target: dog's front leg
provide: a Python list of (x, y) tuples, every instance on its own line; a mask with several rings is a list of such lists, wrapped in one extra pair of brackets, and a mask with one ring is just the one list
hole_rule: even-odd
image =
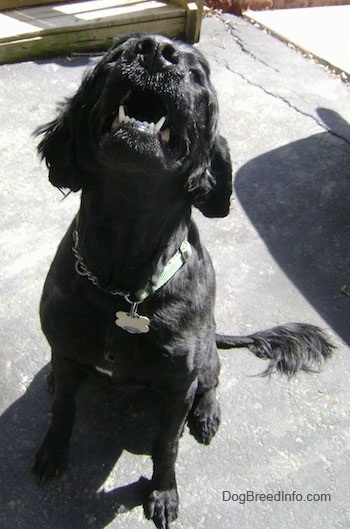
[(52, 413), (52, 422), (45, 439), (36, 455), (32, 470), (40, 483), (44, 482), (51, 478), (61, 474), (67, 463), (69, 442), (75, 418), (75, 395), (82, 377), (80, 370), (71, 362), (63, 357), (58, 357), (53, 351), (52, 363), (55, 391), (55, 400)]
[(148, 519), (152, 519), (158, 529), (168, 529), (169, 523), (175, 520), (178, 514), (178, 503), (179, 503), (175, 472), (175, 465), (177, 456), (179, 440), (189, 411), (193, 403), (198, 381), (192, 383), (185, 393), (181, 392), (181, 396), (178, 394), (168, 394), (164, 403), (164, 407), (161, 422), (161, 427), (160, 436), (153, 446), (152, 455), (153, 463), (152, 492), (147, 499), (144, 505), (145, 514)]

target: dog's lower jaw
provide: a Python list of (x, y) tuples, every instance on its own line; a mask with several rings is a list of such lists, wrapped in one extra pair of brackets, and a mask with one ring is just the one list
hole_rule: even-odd
[(99, 156), (102, 163), (106, 170), (111, 170), (116, 174), (121, 173), (125, 167), (129, 167), (130, 176), (140, 171), (140, 167), (144, 168), (144, 175), (146, 178), (148, 174), (155, 174), (167, 172), (171, 170), (175, 172), (179, 165), (177, 153), (170, 149), (169, 144), (157, 136), (139, 128), (133, 127), (119, 127), (112, 134), (103, 136), (100, 141), (99, 148), (100, 149)]

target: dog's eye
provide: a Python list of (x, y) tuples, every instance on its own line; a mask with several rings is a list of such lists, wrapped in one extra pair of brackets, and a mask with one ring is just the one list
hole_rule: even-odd
[(189, 74), (191, 81), (197, 84), (203, 85), (203, 75), (201, 71), (197, 69), (193, 68), (192, 67), (189, 71)]

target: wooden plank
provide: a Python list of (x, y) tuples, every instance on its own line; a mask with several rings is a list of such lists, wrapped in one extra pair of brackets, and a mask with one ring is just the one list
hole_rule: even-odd
[(107, 9), (100, 9), (82, 13), (75, 14), (76, 24), (83, 24), (88, 21), (95, 21), (97, 22), (103, 19), (107, 19), (111, 17), (117, 17), (124, 14), (137, 12), (160, 8), (166, 8), (170, 13), (170, 10), (176, 10), (176, 7), (164, 2), (157, 0), (149, 0), (146, 2), (142, 2), (132, 3), (129, 5), (124, 4), (124, 2), (119, 6), (114, 7)]
[[(63, 13), (69, 14), (82, 13), (82, 12), (95, 11), (108, 8), (113, 7), (127, 3), (127, 0), (90, 0), (86, 1), (80, 1), (76, 3), (67, 3), (62, 5), (58, 5), (55, 9)], [(135, 2), (135, 0), (131, 0), (133, 1), (129, 3)]]
[(194, 2), (189, 2), (186, 6), (185, 28), (186, 40), (191, 43), (197, 42), (199, 39), (201, 20), (198, 16), (198, 5)]
[(59, 4), (51, 5), (47, 5), (19, 10), (17, 10), (13, 13), (25, 17), (39, 19), (41, 20), (49, 18), (54, 18), (58, 16), (71, 15), (77, 15), (91, 11), (101, 10), (120, 6), (131, 3), (147, 2), (149, 0), (91, 0), (82, 2)]
[(10, 17), (4, 13), (0, 13), (0, 41), (5, 40), (12, 40), (12, 38), (16, 38), (17, 35), (34, 32), (35, 32), (39, 29), (31, 24), (21, 21), (20, 21), (15, 18)]
[(0, 13), (0, 62), (10, 62), (46, 56), (69, 54), (72, 50), (76, 52), (108, 48), (114, 34), (136, 31), (146, 31), (159, 33), (193, 42), (198, 41), (200, 33), (203, 0), (192, 1), (184, 0), (82, 0), (75, 2), (68, 1), (64, 4), (43, 5), (39, 7), (9, 11)]
[(153, 20), (143, 20), (137, 19), (126, 21), (117, 25), (112, 25), (105, 27), (98, 28), (94, 27), (80, 31), (60, 33), (59, 35), (51, 34), (42, 36), (30, 37), (9, 43), (0, 43), (0, 63), (7, 63), (69, 54), (68, 50), (74, 50), (75, 53), (84, 52), (87, 48), (87, 42), (89, 52), (106, 50), (112, 43), (114, 37), (119, 34), (141, 31), (160, 33), (166, 36), (173, 37), (184, 38), (184, 15), (175, 17)]
[(200, 32), (201, 24), (203, 13), (203, 0), (196, 0), (195, 2), (190, 0), (171, 0), (171, 2), (179, 6), (184, 8), (186, 12), (186, 27), (185, 31), (186, 37), (186, 41), (191, 43), (198, 42), (200, 37)]
[[(90, 15), (96, 15), (97, 12), (93, 12), (84, 18), (77, 18), (67, 15), (44, 24), (39, 21), (34, 21), (30, 24), (19, 21), (15, 25), (13, 19), (4, 14), (0, 14), (0, 25), (1, 29), (0, 38), (0, 42), (4, 42), (10, 40), (15, 40), (63, 32), (75, 31), (76, 28), (83, 27), (87, 28), (118, 24), (118, 19), (122, 24), (129, 18), (132, 22), (133, 17), (140, 17), (144, 20), (162, 18), (171, 18), (177, 16), (185, 16), (184, 10), (172, 4), (168, 4), (154, 0), (135, 4), (126, 5), (112, 9), (102, 10), (96, 18)], [(6, 23), (1, 23), (1, 17), (7, 17)]]
[[(0, 0), (0, 10), (21, 8), (29, 6), (38, 6), (38, 5), (54, 3), (56, 4), (60, 1), (58, 0)], [(76, 2), (81, 0), (68, 0), (71, 2)]]

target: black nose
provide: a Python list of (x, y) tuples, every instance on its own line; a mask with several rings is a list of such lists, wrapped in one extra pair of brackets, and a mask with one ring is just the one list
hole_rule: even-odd
[(146, 36), (140, 39), (136, 44), (134, 50), (135, 54), (138, 56), (141, 63), (151, 73), (160, 72), (169, 68), (179, 63), (179, 55), (177, 49), (170, 41), (161, 38)]

